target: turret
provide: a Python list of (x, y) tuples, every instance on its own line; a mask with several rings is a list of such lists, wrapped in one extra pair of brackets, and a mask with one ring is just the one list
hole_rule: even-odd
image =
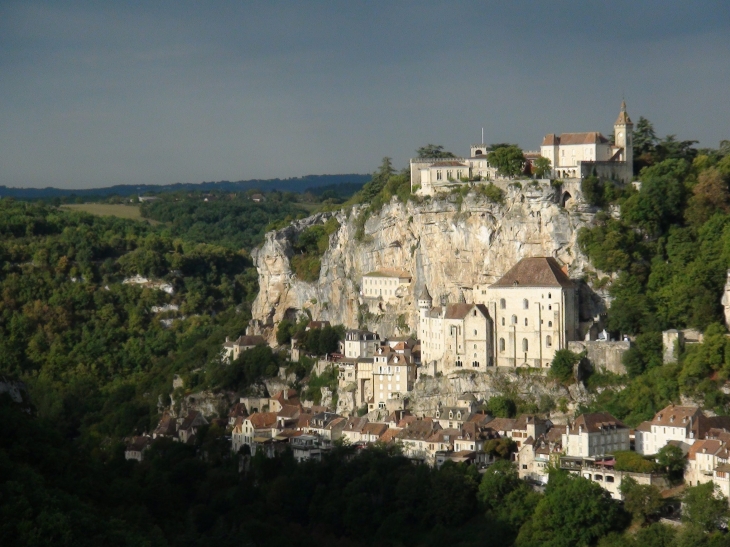
[(423, 289), (418, 299), (418, 303), (419, 313), (421, 317), (425, 317), (425, 316), (432, 307), (432, 298), (428, 290), (426, 285), (424, 285)]

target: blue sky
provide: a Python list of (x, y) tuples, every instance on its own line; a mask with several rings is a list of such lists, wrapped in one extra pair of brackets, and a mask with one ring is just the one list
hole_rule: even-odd
[(404, 167), (418, 146), (435, 142), (460, 155), (485, 132), (486, 142), (512, 142), (535, 150), (546, 132), (610, 130), (624, 96), (634, 121), (642, 114), (653, 122), (659, 135), (673, 134), (713, 147), (730, 136), (730, 9), (725, 1), (500, 2), (302, 1), (220, 2), (67, 1), (45, 2), (0, 1), (0, 185), (77, 188), (119, 184), (193, 182), (373, 171), (385, 155)]

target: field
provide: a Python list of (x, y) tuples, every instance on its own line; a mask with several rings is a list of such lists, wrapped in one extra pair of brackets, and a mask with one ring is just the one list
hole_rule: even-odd
[(87, 203), (85, 204), (74, 204), (62, 205), (61, 208), (71, 210), (82, 211), (99, 216), (114, 216), (122, 218), (137, 220), (143, 220), (140, 213), (139, 206), (132, 205), (116, 204)]

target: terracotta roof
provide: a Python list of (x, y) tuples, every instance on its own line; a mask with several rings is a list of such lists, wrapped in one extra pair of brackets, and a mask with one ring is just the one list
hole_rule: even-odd
[(274, 427), (277, 422), (277, 413), (273, 412), (258, 412), (251, 415), (246, 419), (250, 421), (254, 428), (263, 428)]
[(602, 428), (628, 429), (627, 426), (607, 412), (601, 412), (599, 413), (590, 413), (580, 415), (573, 423), (569, 429), (569, 434), (578, 434), (580, 426), (586, 431), (590, 433), (600, 432)]
[(512, 431), (514, 427), (515, 421), (514, 419), (506, 418), (494, 418), (493, 420), (489, 421), (486, 425), (496, 431), (506, 431), (504, 432)]
[(380, 437), (388, 430), (388, 425), (383, 423), (367, 423), (363, 429), (362, 434), (374, 435)]
[(549, 134), (544, 137), (542, 144), (544, 146), (567, 145), (601, 144), (605, 144), (609, 142), (607, 138), (603, 136), (600, 132), (584, 132), (582, 133), (562, 133), (559, 137), (554, 134)]
[(696, 460), (696, 454), (701, 453), (715, 454), (717, 452), (722, 448), (723, 444), (720, 440), (699, 440), (694, 442), (690, 448), (687, 456), (689, 460)]
[(518, 417), (512, 429), (519, 430), (526, 430), (528, 424), (534, 424), (541, 425), (545, 423), (545, 420), (536, 416), (532, 415), (523, 414)]
[(429, 419), (424, 419), (422, 420), (418, 420), (411, 423), (398, 435), (399, 438), (410, 439), (419, 439), (424, 440), (431, 436), (436, 431), (440, 428), (439, 424)]
[(562, 443), (562, 435), (567, 432), (567, 425), (554, 425), (545, 435), (546, 440), (551, 443)]
[(652, 422), (648, 421), (644, 421), (635, 428), (635, 431), (647, 432), (651, 432), (651, 428)]
[(384, 443), (388, 443), (393, 441), (403, 429), (397, 428), (389, 428), (380, 436), (379, 441)]
[(489, 317), (488, 311), (485, 305), (481, 304), (472, 304), (460, 303), (458, 304), (450, 304), (446, 306), (445, 319), (463, 319), (473, 308), (477, 308), (485, 317)]
[(443, 162), (438, 162), (431, 164), (431, 167), (467, 167), (467, 165), (461, 162), (457, 161), (441, 161)]
[(574, 284), (562, 269), (556, 259), (549, 257), (534, 257), (530, 258), (524, 258), (516, 264), (494, 284), (490, 287), (511, 287), (515, 286), (530, 287), (554, 287), (573, 288)]
[(682, 406), (670, 405), (657, 412), (650, 425), (656, 425), (676, 427), (688, 426), (690, 421), (695, 422), (703, 415), (699, 407), (693, 406)]
[(442, 443), (446, 442), (451, 443), (455, 440), (461, 437), (461, 430), (453, 428), (448, 428), (446, 429), (438, 430), (432, 433), (427, 440), (430, 442), (435, 442)]
[(368, 419), (365, 417), (352, 417), (347, 420), (343, 431), (348, 432), (361, 432), (365, 426), (368, 422)]

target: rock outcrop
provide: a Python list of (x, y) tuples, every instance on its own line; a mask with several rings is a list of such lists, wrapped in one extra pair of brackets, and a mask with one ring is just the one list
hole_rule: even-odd
[[(425, 283), (436, 301), (442, 298), (456, 301), (461, 295), (470, 302), (474, 285), (494, 282), (520, 259), (530, 256), (553, 256), (563, 263), (574, 278), (591, 269), (576, 243), (578, 229), (591, 223), (595, 215), (574, 198), (565, 201), (566, 193), (548, 184), (525, 183), (523, 188), (516, 184), (505, 187), (505, 204), (496, 204), (474, 191), (465, 196), (456, 193), (402, 203), (395, 198), (364, 222), (364, 234), (357, 238), (359, 215), (363, 214), (363, 206), (333, 213), (322, 213), (293, 223), (284, 229), (267, 233), (265, 243), (252, 253), (259, 275), (260, 292), (253, 305), (252, 331), (266, 335), (273, 343), (276, 325), (285, 317), (295, 317), (308, 310), (312, 317), (353, 328), (360, 327), (378, 331), (383, 336), (402, 335), (417, 331), (417, 296)], [(322, 257), (319, 280), (315, 283), (303, 282), (293, 273), (290, 262), (297, 234), (309, 226), (324, 222), (334, 214), (341, 226), (330, 238), (329, 247)], [(393, 304), (363, 297), (361, 291), (362, 275), (383, 268), (404, 270), (413, 275), (413, 281), (403, 297)], [(601, 312), (601, 298), (586, 298), (581, 312), (584, 321)]]

